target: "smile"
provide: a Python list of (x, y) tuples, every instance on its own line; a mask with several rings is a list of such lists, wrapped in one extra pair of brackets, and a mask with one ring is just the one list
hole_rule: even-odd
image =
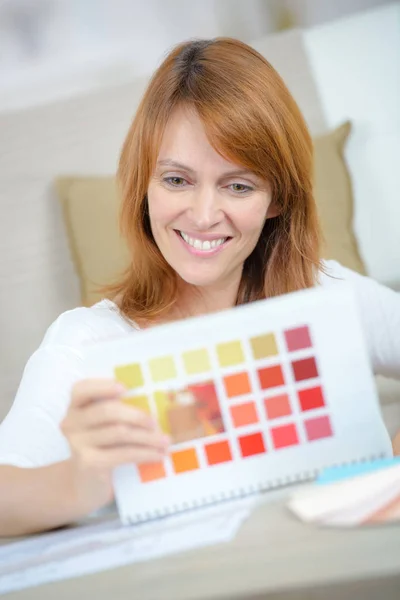
[(196, 238), (190, 236), (184, 232), (180, 230), (175, 230), (176, 234), (185, 242), (185, 246), (193, 253), (198, 254), (213, 254), (221, 250), (225, 243), (231, 239), (229, 236), (212, 239), (203, 240)]

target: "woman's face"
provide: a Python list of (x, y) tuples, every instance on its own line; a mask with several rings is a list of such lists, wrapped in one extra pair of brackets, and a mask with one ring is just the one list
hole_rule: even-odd
[(218, 286), (223, 287), (239, 282), (244, 261), (255, 248), (266, 219), (276, 215), (271, 204), (270, 185), (251, 172), (226, 160), (213, 149), (208, 140), (201, 121), (194, 111), (178, 108), (173, 114), (165, 130), (156, 166), (148, 190), (149, 213), (153, 236), (164, 258), (185, 282), (200, 287)]

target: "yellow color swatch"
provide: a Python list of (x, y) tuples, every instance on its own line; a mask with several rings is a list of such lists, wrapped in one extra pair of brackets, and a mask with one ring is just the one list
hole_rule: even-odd
[(206, 349), (195, 350), (186, 352), (182, 355), (186, 373), (189, 374), (194, 374), (203, 373), (211, 370), (211, 367), (208, 353)]
[(162, 391), (154, 391), (154, 398), (156, 406), (158, 420), (160, 427), (164, 433), (169, 434), (171, 433), (170, 430), (168, 415), (168, 411), (171, 407), (171, 403), (169, 399), (168, 394)]
[(168, 380), (176, 377), (177, 375), (173, 357), (171, 356), (158, 357), (160, 358), (151, 359), (149, 362), (150, 371), (153, 382), (159, 382)]
[(221, 367), (237, 365), (243, 363), (245, 359), (244, 356), (241, 343), (240, 341), (233, 341), (221, 344), (219, 344), (216, 346), (219, 363)]
[(276, 339), (273, 333), (268, 334), (252, 338), (250, 340), (254, 358), (259, 359), (277, 355), (279, 352), (277, 346)]
[(143, 395), (139, 395), (141, 396), (125, 397), (123, 398), (123, 402), (133, 407), (146, 412), (151, 413), (148, 397)]
[(136, 388), (143, 386), (144, 381), (140, 364), (129, 364), (127, 365), (119, 366), (115, 367), (114, 374), (115, 372), (115, 378), (129, 389)]

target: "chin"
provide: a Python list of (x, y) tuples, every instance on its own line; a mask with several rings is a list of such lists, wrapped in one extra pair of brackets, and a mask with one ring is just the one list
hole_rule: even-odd
[(220, 276), (213, 275), (209, 273), (204, 273), (204, 274), (197, 272), (198, 273), (192, 272), (188, 273), (188, 272), (177, 271), (178, 274), (182, 281), (190, 285), (198, 287), (209, 287), (214, 285), (221, 281), (222, 277)]

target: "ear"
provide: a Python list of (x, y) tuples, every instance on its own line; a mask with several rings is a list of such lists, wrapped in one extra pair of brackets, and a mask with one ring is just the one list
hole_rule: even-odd
[(268, 205), (267, 213), (265, 218), (266, 220), (272, 218), (279, 216), (281, 212), (280, 208), (275, 201), (272, 200), (269, 206)]

